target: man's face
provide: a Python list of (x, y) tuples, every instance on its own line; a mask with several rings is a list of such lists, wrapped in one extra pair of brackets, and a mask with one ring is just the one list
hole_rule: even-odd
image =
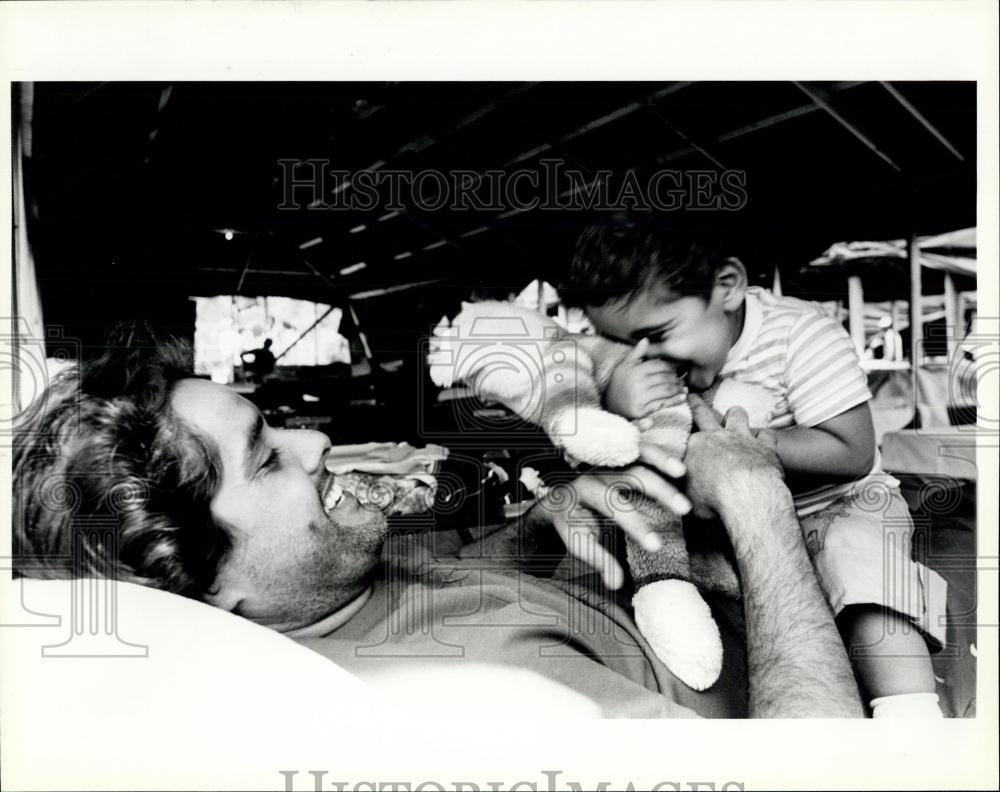
[(368, 583), (385, 537), (387, 523), (382, 512), (360, 506), (353, 496), (346, 494), (327, 510), (321, 501), (329, 476), (323, 466), (330, 443), (320, 432), (268, 428), (257, 408), (227, 388), (204, 380), (189, 379), (177, 383), (171, 396), (171, 406), (180, 419), (217, 448), (222, 464), (222, 482), (211, 504), (213, 517), (232, 533), (232, 550), (221, 566), (209, 602), (279, 630), (313, 624), (359, 594)]
[(696, 391), (703, 391), (712, 385), (725, 362), (730, 349), (738, 337), (741, 328), (743, 292), (736, 293), (724, 286), (717, 286), (708, 298), (675, 294), (666, 288), (654, 287), (643, 289), (634, 294), (630, 302), (616, 301), (603, 306), (589, 306), (586, 311), (597, 332), (612, 339), (635, 346), (644, 337), (650, 339), (646, 358), (659, 358), (671, 363), (682, 375), (686, 370), (688, 387)]

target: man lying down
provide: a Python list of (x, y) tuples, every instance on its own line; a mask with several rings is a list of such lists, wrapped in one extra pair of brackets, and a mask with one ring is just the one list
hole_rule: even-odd
[[(77, 546), (76, 574), (109, 575), (198, 599), (284, 633), (363, 677), (410, 662), (498, 664), (531, 670), (593, 699), (607, 717), (846, 717), (863, 715), (857, 688), (831, 613), (815, 579), (774, 448), (751, 434), (744, 413), (732, 410), (722, 425), (701, 402), (694, 405), (699, 431), (692, 436), (686, 458), (686, 494), (698, 514), (719, 516), (731, 540), (743, 588), (743, 620), (721, 620), (726, 648), (724, 679), (704, 694), (689, 690), (661, 664), (622, 608), (582, 596), (515, 568), (484, 568), (465, 559), (433, 558), (413, 544), (405, 551), (383, 552), (387, 536), (386, 517), (330, 484), (326, 463), (331, 444), (321, 432), (269, 428), (256, 407), (229, 389), (192, 376), (189, 349), (173, 340), (155, 339), (146, 329), (122, 328), (100, 359), (64, 374), (49, 387), (44, 405), (15, 435), (14, 472), (15, 575), (63, 578), (75, 573), (65, 561)], [(684, 468), (651, 446), (644, 451), (643, 464), (624, 473), (667, 506), (678, 494), (666, 476)], [(582, 474), (572, 485), (581, 506), (599, 509), (616, 472)], [(595, 542), (583, 542), (572, 552), (610, 577), (622, 574)], [(565, 518), (542, 498), (529, 517), (536, 524)], [(57, 504), (50, 491), (54, 482), (71, 485), (77, 497)], [(113, 541), (101, 540), (96, 524), (114, 526)], [(619, 523), (635, 535), (645, 530), (633, 517)]]

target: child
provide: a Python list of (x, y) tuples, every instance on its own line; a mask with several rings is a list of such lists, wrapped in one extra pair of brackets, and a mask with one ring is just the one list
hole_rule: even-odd
[(561, 292), (567, 305), (583, 307), (598, 333), (638, 347), (614, 372), (605, 394), (606, 408), (632, 420), (640, 419), (684, 392), (684, 381), (691, 391), (706, 391), (722, 379), (734, 378), (755, 404), (746, 404), (752, 420), (775, 431), (779, 451), (816, 573), (834, 611), (873, 716), (940, 717), (928, 646), (937, 651), (944, 642), (945, 583), (938, 575), (910, 559), (911, 520), (896, 480), (881, 471), (868, 402), (871, 395), (851, 342), (842, 327), (810, 303), (776, 296), (760, 287), (749, 287), (743, 264), (691, 239), (626, 224), (587, 229), (578, 241), (568, 285)]

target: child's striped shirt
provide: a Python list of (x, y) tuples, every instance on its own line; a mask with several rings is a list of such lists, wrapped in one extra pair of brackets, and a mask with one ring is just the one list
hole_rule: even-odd
[[(777, 430), (798, 426), (815, 426), (871, 399), (866, 377), (849, 336), (838, 322), (823, 313), (818, 305), (793, 298), (779, 297), (759, 286), (747, 289), (744, 327), (719, 376), (762, 387), (768, 391), (770, 416), (767, 426)], [(817, 511), (852, 491), (857, 482), (823, 486), (795, 496), (795, 505), (800, 516)], [(877, 454), (872, 473), (879, 472), (880, 460)]]

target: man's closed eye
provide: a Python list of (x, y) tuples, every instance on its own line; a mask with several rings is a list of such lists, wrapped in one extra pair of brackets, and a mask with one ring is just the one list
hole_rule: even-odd
[(279, 449), (275, 448), (270, 450), (269, 454), (259, 469), (259, 473), (266, 474), (272, 472), (280, 467), (281, 457), (281, 453)]

